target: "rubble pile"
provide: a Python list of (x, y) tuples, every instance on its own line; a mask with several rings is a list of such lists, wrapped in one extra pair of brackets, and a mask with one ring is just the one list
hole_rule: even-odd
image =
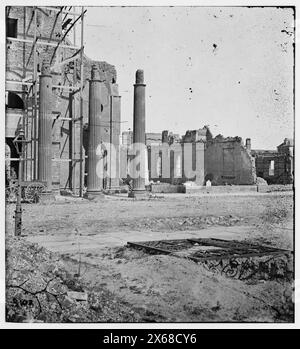
[[(138, 221), (134, 221), (134, 226), (140, 228), (153, 230), (158, 229), (186, 230), (195, 228), (199, 229), (204, 228), (215, 225), (226, 226), (233, 226), (240, 223), (244, 219), (239, 217), (231, 215), (226, 216), (208, 216), (202, 217), (198, 216), (180, 217), (158, 218), (148, 218)], [(130, 226), (132, 222), (124, 222), (124, 226)]]
[(139, 321), (138, 315), (123, 303), (113, 294), (105, 289), (91, 289), (81, 280), (80, 276), (71, 274), (65, 269), (64, 264), (60, 257), (35, 244), (28, 243), (20, 238), (9, 237), (6, 241), (6, 321), (11, 322), (129, 322)]

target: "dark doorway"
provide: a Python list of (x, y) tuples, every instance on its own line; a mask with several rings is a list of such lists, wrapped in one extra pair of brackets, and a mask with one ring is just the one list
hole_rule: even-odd
[(17, 25), (18, 19), (12, 18), (6, 18), (6, 36), (9, 37), (17, 38)]

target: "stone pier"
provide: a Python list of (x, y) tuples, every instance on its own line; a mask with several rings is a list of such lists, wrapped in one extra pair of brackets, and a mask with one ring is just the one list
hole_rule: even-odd
[(129, 192), (129, 197), (134, 197), (142, 195), (146, 195), (145, 184), (145, 167), (147, 166), (146, 162), (145, 149), (145, 93), (144, 74), (143, 70), (136, 70), (136, 81), (134, 85), (134, 112), (133, 129), (133, 141), (134, 153), (139, 157), (140, 161), (139, 165), (133, 162), (132, 173), (134, 178), (133, 179), (132, 191)]
[(101, 86), (100, 73), (97, 67), (93, 64), (91, 72), (91, 77), (89, 87), (89, 113), (88, 136), (88, 166), (87, 189), (87, 198), (102, 197), (103, 195), (103, 153), (101, 147), (101, 97)]
[(52, 189), (52, 121), (52, 77), (50, 73), (50, 64), (47, 62), (43, 62), (41, 72), (39, 83), (39, 113), (38, 136), (38, 179), (41, 181), (46, 182), (47, 190), (50, 193)]

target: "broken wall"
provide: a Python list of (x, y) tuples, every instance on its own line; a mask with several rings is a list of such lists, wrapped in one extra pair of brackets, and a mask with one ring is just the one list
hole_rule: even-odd
[(177, 184), (181, 184), (187, 181), (193, 181), (198, 185), (203, 185), (204, 181), (204, 142), (194, 142), (192, 143), (174, 143), (171, 145), (165, 143), (161, 145), (154, 145), (148, 148), (148, 161), (149, 179), (155, 182), (159, 181), (163, 183)]
[(213, 185), (224, 185), (228, 184), (241, 185), (248, 185), (255, 184), (256, 180), (255, 165), (255, 161), (252, 157), (249, 150), (248, 150), (243, 146), (241, 138), (237, 137), (232, 137), (224, 138), (220, 135), (206, 143), (205, 154), (205, 180), (210, 179)]
[[(70, 91), (57, 88), (53, 88), (52, 93), (53, 116), (52, 135), (53, 162), (52, 171), (54, 191), (63, 188), (69, 188), (76, 191), (79, 187), (80, 167), (79, 155), (80, 151), (80, 122), (72, 122), (62, 118), (80, 118), (80, 96), (78, 90), (75, 94)], [(120, 130), (120, 101), (116, 79), (116, 72), (115, 67), (105, 62), (94, 61), (83, 55), (83, 63), (83, 123), (88, 123), (88, 109), (89, 81), (92, 64), (96, 64), (100, 72), (102, 84), (103, 116), (102, 137), (104, 142), (112, 141), (118, 149)], [(53, 58), (55, 47), (37, 44), (37, 52), (38, 74), (43, 61), (51, 61), (51, 72), (53, 85), (76, 85), (79, 89), (81, 76), (79, 60), (61, 65), (56, 65), (75, 54), (76, 50), (68, 48), (64, 49), (59, 46)], [(32, 80), (33, 70), (33, 56), (32, 43), (17, 42), (8, 40), (6, 54), (6, 79), (19, 81), (23, 79)], [(54, 11), (46, 9), (37, 9), (37, 36), (39, 40), (46, 41), (50, 39), (55, 45), (63, 35), (62, 24), (62, 15)], [(28, 40), (34, 40), (34, 14), (33, 7), (28, 6), (12, 6), (7, 8), (7, 17), (17, 20), (17, 37)], [(7, 85), (7, 90), (13, 90), (23, 99), (28, 115), (26, 131), (31, 139), (33, 135), (33, 127), (32, 108), (35, 103), (28, 91), (30, 87), (16, 83)], [(32, 161), (26, 161), (25, 179), (30, 180), (33, 174)], [(26, 157), (38, 158), (34, 153), (33, 142), (28, 144)], [(83, 148), (83, 160), (85, 160), (85, 152)], [(83, 177), (85, 165), (83, 162)], [(75, 159), (69, 162), (69, 158)], [(119, 178), (113, 182), (118, 182)], [(10, 117), (7, 113), (6, 118)]]
[[(256, 155), (255, 159), (257, 176), (265, 179), (268, 184), (289, 184), (293, 183), (293, 158), (288, 155), (284, 153), (277, 153), (275, 152), (271, 153), (266, 151)], [(271, 165), (273, 161), (273, 170)]]

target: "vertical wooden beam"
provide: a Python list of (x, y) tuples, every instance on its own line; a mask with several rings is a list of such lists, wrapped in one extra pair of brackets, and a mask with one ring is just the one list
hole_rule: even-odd
[(79, 189), (79, 196), (82, 197), (83, 193), (83, 148), (83, 96), (83, 85), (84, 81), (83, 70), (83, 59), (84, 43), (83, 39), (84, 33), (84, 7), (82, 7), (81, 10), (81, 40), (80, 63), (81, 61), (80, 70), (80, 168)]
[(32, 99), (33, 117), (33, 160), (34, 158), (33, 165), (33, 179), (36, 180), (37, 178), (37, 155), (38, 157), (37, 150), (37, 136), (38, 138), (37, 129), (37, 119), (38, 115), (37, 110), (38, 106), (37, 105), (37, 58), (36, 46), (37, 30), (37, 10), (36, 6), (33, 7), (34, 15), (34, 41), (33, 46), (34, 44), (33, 51), (33, 97)]

